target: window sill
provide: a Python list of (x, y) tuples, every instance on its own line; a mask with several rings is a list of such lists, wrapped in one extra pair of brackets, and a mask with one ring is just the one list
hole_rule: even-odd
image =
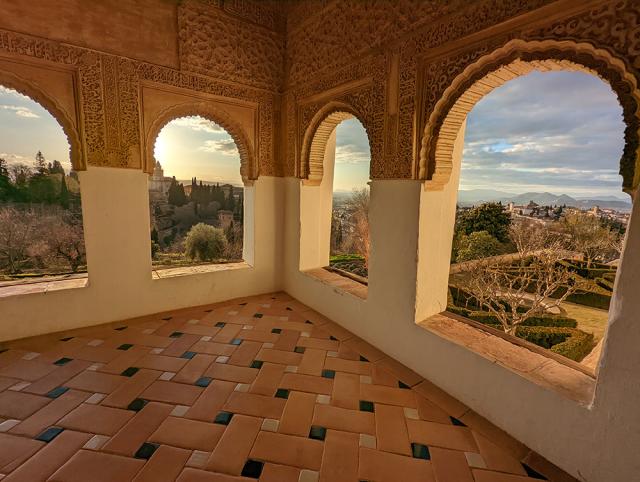
[(330, 271), (324, 268), (318, 268), (310, 270), (302, 271), (302, 273), (320, 282), (333, 288), (336, 292), (349, 294), (363, 300), (367, 300), (368, 290), (368, 286), (333, 271)]
[(253, 267), (246, 262), (214, 264), (170, 268), (152, 269), (152, 279), (156, 280), (184, 276), (227, 271), (233, 271), (243, 269), (249, 269)]
[(476, 322), (444, 312), (417, 323), (418, 325), (441, 337), (466, 348), (492, 362), (504, 367), (538, 385), (555, 391), (568, 398), (586, 406), (590, 405), (595, 391), (595, 374), (589, 368), (520, 339), (515, 340), (505, 334)]
[(82, 288), (88, 286), (88, 273), (73, 275), (66, 277), (56, 277), (36, 279), (29, 280), (28, 282), (8, 282), (0, 284), (0, 298), (4, 298), (39, 293), (46, 293), (63, 290)]

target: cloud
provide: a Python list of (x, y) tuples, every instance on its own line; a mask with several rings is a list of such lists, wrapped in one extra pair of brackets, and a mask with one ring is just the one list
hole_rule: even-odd
[(227, 132), (219, 125), (200, 116), (190, 116), (176, 119), (170, 122), (171, 125), (190, 129), (194, 131), (216, 134), (225, 133)]
[(2, 110), (13, 111), (17, 116), (25, 118), (40, 118), (40, 116), (35, 113), (30, 109), (28, 107), (4, 104), (0, 104), (0, 109)]
[(232, 139), (223, 139), (221, 140), (209, 140), (205, 141), (203, 145), (198, 149), (206, 152), (214, 152), (229, 156), (240, 157), (235, 143)]
[(357, 164), (370, 162), (370, 156), (369, 152), (361, 149), (362, 147), (351, 144), (341, 145), (337, 145), (335, 153), (335, 162), (345, 164)]

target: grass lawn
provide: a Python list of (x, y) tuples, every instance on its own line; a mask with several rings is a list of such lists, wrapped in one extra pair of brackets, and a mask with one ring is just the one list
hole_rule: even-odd
[(603, 338), (608, 320), (608, 311), (567, 302), (563, 302), (561, 305), (566, 312), (566, 316), (576, 319), (578, 324), (577, 328), (589, 333), (593, 333), (594, 337), (594, 342), (597, 343)]

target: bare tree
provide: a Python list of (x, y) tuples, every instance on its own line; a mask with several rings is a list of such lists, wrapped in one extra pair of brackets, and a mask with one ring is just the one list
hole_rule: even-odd
[(8, 268), (9, 273), (14, 274), (19, 273), (23, 265), (29, 260), (30, 256), (29, 249), (32, 244), (32, 235), (35, 229), (37, 219), (35, 214), (32, 210), (22, 211), (12, 207), (2, 207), (0, 210), (0, 259), (4, 265)]
[(355, 252), (362, 255), (365, 259), (365, 267), (368, 266), (370, 243), (369, 218), (368, 220), (370, 195), (368, 187), (354, 191), (345, 203), (345, 210), (348, 214), (349, 232), (347, 238), (344, 243), (343, 251), (348, 252)]
[(604, 226), (598, 217), (586, 213), (578, 212), (573, 212), (565, 215), (562, 222), (562, 228), (567, 234), (571, 242), (571, 248), (582, 254), (589, 268), (594, 261), (603, 260), (610, 254), (612, 245), (615, 241), (616, 235), (608, 227)]
[(59, 217), (51, 216), (46, 224), (48, 233), (47, 242), (49, 244), (51, 255), (55, 257), (62, 258), (69, 266), (74, 273), (77, 272), (78, 268), (86, 262), (86, 256), (82, 225), (78, 223), (74, 223), (71, 219), (61, 223)]
[(563, 237), (548, 231), (543, 226), (524, 223), (515, 223), (510, 229), (510, 238), (518, 250), (520, 261), (511, 265), (492, 258), (483, 259), (469, 263), (469, 269), (459, 281), (460, 287), (469, 293), (481, 307), (495, 316), (506, 333), (515, 335), (518, 326), (531, 317), (545, 313), (558, 306), (577, 290), (583, 287), (583, 280), (559, 263), (567, 254), (565, 247), (566, 241)]

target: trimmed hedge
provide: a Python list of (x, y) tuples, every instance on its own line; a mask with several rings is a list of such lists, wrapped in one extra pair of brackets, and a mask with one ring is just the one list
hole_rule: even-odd
[[(556, 315), (543, 315), (541, 316), (533, 316), (524, 321), (520, 326), (533, 326), (556, 327), (577, 328), (577, 321), (572, 318)], [(500, 325), (500, 323), (495, 315), (482, 311), (473, 311), (467, 315), (463, 315), (475, 321), (488, 325)]]
[(597, 285), (606, 290), (612, 293), (614, 285), (614, 282), (607, 279), (603, 278), (597, 278), (595, 281)]
[(558, 354), (579, 362), (592, 351), (594, 344), (594, 338), (592, 333), (587, 333), (581, 330), (570, 328), (536, 327), (521, 326), (516, 331), (516, 336), (548, 349)]
[(569, 295), (566, 299), (566, 301), (599, 309), (608, 310), (611, 302), (611, 295), (593, 292), (594, 291), (579, 291)]
[(615, 269), (610, 266), (598, 263), (591, 263), (591, 267), (587, 268), (586, 262), (573, 261), (571, 262), (564, 260), (558, 263), (582, 277), (589, 279), (595, 279), (611, 273), (615, 274)]

